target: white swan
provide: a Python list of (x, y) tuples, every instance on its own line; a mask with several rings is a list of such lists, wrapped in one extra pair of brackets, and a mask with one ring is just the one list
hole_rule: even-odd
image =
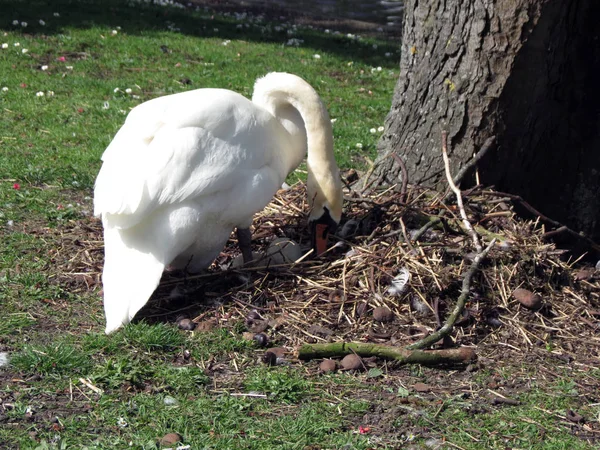
[(299, 76), (283, 73), (271, 73), (256, 81), (252, 101), (235, 92), (221, 89), (202, 89), (156, 98), (134, 108), (102, 156), (103, 164), (96, 181), (94, 195), (94, 214), (103, 218), (105, 253), (103, 278), (106, 333), (110, 333), (130, 321), (145, 304), (158, 285), (166, 265), (195, 272), (205, 268), (218, 256), (234, 228), (238, 228), (238, 239), (246, 260), (251, 259), (249, 228), (254, 214), (264, 208), (292, 170), (298, 166), (307, 153), (307, 189), (315, 251), (319, 254), (325, 250), (328, 231), (340, 221), (342, 210), (342, 191), (338, 168), (334, 159), (332, 127), (327, 111), (316, 91)]

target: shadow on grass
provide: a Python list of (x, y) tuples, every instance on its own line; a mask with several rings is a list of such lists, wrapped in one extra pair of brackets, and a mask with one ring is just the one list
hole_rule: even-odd
[[(111, 30), (118, 26), (128, 34), (142, 34), (149, 31), (166, 31), (170, 29), (183, 34), (199, 37), (277, 43), (284, 45), (291, 38), (303, 39), (302, 46), (334, 53), (352, 60), (375, 66), (396, 67), (395, 59), (387, 58), (383, 55), (387, 52), (395, 54), (399, 46), (390, 43), (378, 42), (378, 52), (373, 51), (372, 43), (354, 41), (343, 34), (325, 34), (308, 29), (301, 29), (289, 36), (287, 30), (275, 22), (266, 20), (257, 22), (254, 16), (227, 17), (199, 9), (167, 7), (148, 4), (135, 4), (117, 0), (58, 0), (51, 2), (36, 0), (28, 2), (16, 0), (2, 1), (2, 15), (0, 19), (0, 30), (20, 29), (25, 33), (42, 36), (64, 33), (68, 28), (78, 28), (105, 27)], [(27, 22), (26, 28), (21, 26), (21, 22)], [(40, 20), (44, 20), (44, 25), (39, 24)]]

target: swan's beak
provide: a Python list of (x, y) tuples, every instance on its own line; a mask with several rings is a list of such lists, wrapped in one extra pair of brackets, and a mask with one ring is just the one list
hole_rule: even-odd
[(312, 239), (313, 249), (316, 256), (318, 256), (326, 252), (328, 245), (328, 239), (329, 235), (337, 226), (337, 222), (333, 220), (327, 208), (324, 208), (324, 214), (317, 219), (311, 222)]
[(327, 249), (328, 241), (328, 237), (329, 233), (327, 225), (323, 224), (316, 224), (315, 227), (314, 246), (315, 254), (318, 256), (324, 253)]

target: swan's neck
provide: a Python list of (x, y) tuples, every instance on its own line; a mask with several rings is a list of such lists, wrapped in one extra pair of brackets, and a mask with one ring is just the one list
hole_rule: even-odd
[(331, 121), (326, 109), (318, 95), (311, 86), (299, 78), (291, 75), (279, 76), (270, 76), (283, 74), (271, 74), (256, 83), (252, 101), (270, 112), (281, 124), (286, 130), (290, 138), (290, 145), (286, 152), (286, 156), (289, 162), (288, 173), (295, 169), (307, 154), (307, 164), (310, 178), (312, 170), (318, 168), (318, 172), (337, 169), (333, 153), (333, 141)]

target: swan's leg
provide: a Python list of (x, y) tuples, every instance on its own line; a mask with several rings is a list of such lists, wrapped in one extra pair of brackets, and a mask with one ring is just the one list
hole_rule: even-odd
[(253, 257), (251, 247), (251, 240), (252, 236), (249, 228), (237, 228), (236, 232), (239, 246), (243, 257), (244, 263), (248, 263), (252, 261)]

